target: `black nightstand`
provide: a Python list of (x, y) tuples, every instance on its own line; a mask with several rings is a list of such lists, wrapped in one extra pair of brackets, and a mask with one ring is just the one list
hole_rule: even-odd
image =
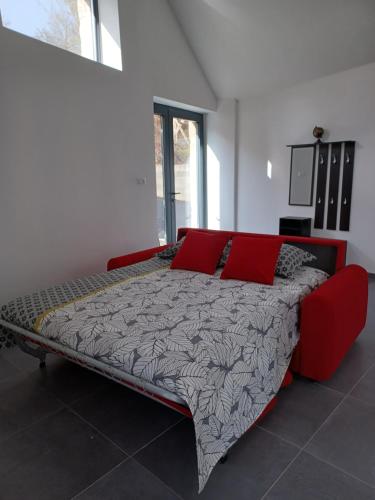
[(312, 219), (310, 218), (298, 217), (288, 216), (280, 218), (279, 229), (279, 234), (282, 235), (300, 236), (309, 237), (311, 236), (311, 229)]

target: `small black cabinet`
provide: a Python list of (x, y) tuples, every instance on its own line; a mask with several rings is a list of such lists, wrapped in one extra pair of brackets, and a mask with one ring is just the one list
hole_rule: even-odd
[(280, 218), (279, 229), (279, 234), (282, 235), (300, 236), (309, 237), (311, 236), (311, 226), (312, 220), (311, 218), (297, 217), (288, 216)]

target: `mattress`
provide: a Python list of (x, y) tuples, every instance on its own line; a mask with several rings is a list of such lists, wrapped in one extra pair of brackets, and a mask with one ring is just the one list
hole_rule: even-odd
[[(130, 275), (124, 267), (121, 279), (117, 273), (112, 283), (87, 285), (96, 289), (61, 304), (47, 307), (46, 295), (39, 291), (44, 305), (36, 308), (30, 307), (27, 319), (18, 313), (14, 304), (3, 307), (2, 316), (6, 320), (34, 330), (41, 338), (45, 338), (90, 357), (176, 395), (184, 401), (191, 411), (195, 425), (200, 492), (204, 486), (216, 463), (255, 421), (278, 391), (287, 370), (293, 350), (298, 340), (298, 313), (301, 300), (328, 277), (323, 271), (307, 267), (300, 268), (293, 280), (276, 278), (273, 286), (262, 285), (234, 280), (220, 280), (220, 269), (214, 276), (188, 271), (170, 270), (161, 259), (156, 258), (133, 267)], [(28, 299), (18, 299), (19, 304), (30, 304)]]
[[(143, 262), (109, 271), (69, 281), (19, 297), (5, 304), (0, 307), (0, 318), (7, 322), (27, 330), (33, 331), (35, 322), (39, 315), (51, 308), (59, 306), (63, 304), (97, 291), (130, 277), (139, 275), (163, 268), (167, 265), (166, 261), (156, 257)], [(0, 334), (0, 348), (13, 344), (12, 333), (4, 329)]]

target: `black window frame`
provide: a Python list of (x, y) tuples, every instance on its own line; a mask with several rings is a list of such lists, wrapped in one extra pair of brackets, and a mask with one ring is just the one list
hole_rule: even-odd
[(100, 24), (99, 5), (99, 0), (91, 0), (94, 29), (95, 45), (96, 59), (95, 57), (96, 62), (102, 63), (102, 53), (101, 30)]

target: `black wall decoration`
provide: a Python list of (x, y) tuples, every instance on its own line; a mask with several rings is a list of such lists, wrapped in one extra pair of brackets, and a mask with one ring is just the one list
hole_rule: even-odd
[(317, 184), (316, 197), (315, 216), (314, 227), (318, 229), (323, 229), (324, 225), (325, 202), (326, 194), (326, 190), (328, 163), (328, 144), (323, 143), (319, 145), (318, 162), (318, 169)]
[[(349, 231), (350, 227), (350, 220), (354, 166), (355, 150), (355, 141), (323, 142), (319, 139), (315, 144), (293, 145), (287, 146), (293, 148), (302, 147), (306, 148), (310, 146), (315, 147), (317, 160), (317, 183), (315, 199), (315, 213), (314, 228), (319, 229), (324, 229), (325, 214), (327, 213), (327, 218), (326, 229), (331, 230), (339, 229), (342, 231)], [(340, 208), (340, 219), (339, 228), (337, 223), (339, 206)], [(326, 195), (327, 190), (328, 171), (329, 175), (328, 198)], [(340, 180), (342, 176), (341, 197), (339, 199), (340, 189)]]
[(341, 162), (341, 143), (334, 143), (331, 145), (330, 166), (330, 176), (329, 187), (328, 206), (327, 225), (327, 229), (336, 230), (337, 220), (338, 199), (339, 189), (340, 172)]
[(352, 194), (353, 173), (354, 167), (355, 142), (353, 141), (349, 141), (345, 143), (344, 151), (343, 164), (343, 174), (342, 189), (341, 204), (340, 227), (340, 231), (349, 231), (350, 225), (351, 200)]

